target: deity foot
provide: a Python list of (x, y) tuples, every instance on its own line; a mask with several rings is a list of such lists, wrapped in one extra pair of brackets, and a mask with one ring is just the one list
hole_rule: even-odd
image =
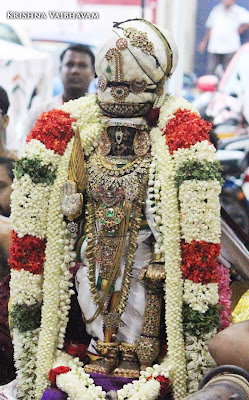
[(116, 359), (106, 358), (102, 358), (100, 359), (99, 359), (90, 364), (85, 365), (84, 369), (86, 373), (95, 373), (99, 374), (110, 375), (115, 368), (116, 368), (118, 364), (118, 360)]
[(85, 365), (84, 370), (88, 373), (95, 373), (107, 375), (111, 374), (113, 370), (117, 367), (119, 360), (118, 356), (119, 354), (119, 348), (120, 344), (118, 343), (108, 343), (98, 340), (96, 347), (96, 349), (102, 357), (101, 358), (94, 361), (90, 364)]
[(146, 337), (143, 335), (141, 335), (138, 341), (136, 346), (137, 354), (140, 364), (140, 370), (144, 370), (148, 367), (152, 365), (155, 361), (160, 351), (160, 346), (158, 338), (154, 337)]
[(120, 347), (122, 354), (121, 362), (117, 368), (113, 371), (114, 376), (118, 376), (128, 378), (138, 378), (140, 373), (140, 367), (136, 353), (136, 346), (137, 345), (133, 344), (122, 343)]

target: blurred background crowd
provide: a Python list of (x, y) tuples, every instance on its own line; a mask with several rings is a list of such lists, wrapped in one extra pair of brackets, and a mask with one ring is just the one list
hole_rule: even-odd
[[(27, 136), (41, 113), (64, 104), (62, 103), (97, 91), (97, 80), (94, 69), (94, 57), (97, 48), (114, 22), (133, 18), (145, 18), (161, 27), (171, 30), (178, 46), (180, 58), (178, 67), (173, 77), (166, 83), (168, 92), (186, 97), (198, 109), (202, 117), (214, 125), (210, 137), (217, 149), (217, 155), (223, 166), (223, 175), (224, 183), (221, 195), (221, 204), (243, 230), (245, 234), (249, 234), (249, 78), (248, 70), (249, 60), (249, 0), (78, 0), (73, 0), (69, 3), (64, 0), (44, 0), (40, 2), (9, 0), (7, 4), (2, 5), (0, 17), (0, 210), (0, 281), (8, 273), (7, 258), (8, 241), (11, 185), (13, 178), (13, 163), (20, 156)], [(69, 17), (66, 13), (74, 13)]]

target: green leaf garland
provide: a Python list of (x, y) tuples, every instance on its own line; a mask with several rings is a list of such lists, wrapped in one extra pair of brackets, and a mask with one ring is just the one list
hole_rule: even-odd
[(29, 306), (25, 304), (20, 305), (16, 304), (11, 307), (10, 318), (10, 328), (12, 331), (15, 327), (16, 328), (21, 332), (32, 331), (39, 327), (40, 326), (41, 314), (41, 303), (37, 302), (36, 303)]
[(186, 304), (183, 308), (183, 321), (184, 331), (190, 335), (197, 336), (202, 335), (209, 332), (218, 327), (220, 322), (219, 317), (220, 306), (214, 305), (215, 306), (210, 306), (208, 310), (204, 313), (194, 310), (188, 306)]
[(182, 183), (186, 180), (200, 180), (204, 181), (211, 180), (218, 180), (222, 186), (223, 180), (221, 174), (222, 168), (219, 161), (209, 162), (202, 163), (198, 161), (185, 161), (179, 168), (176, 172), (176, 186), (179, 188)]
[(52, 185), (56, 177), (56, 169), (52, 163), (47, 164), (43, 165), (41, 159), (35, 157), (31, 159), (26, 158), (22, 158), (15, 163), (14, 170), (14, 174), (17, 179), (20, 179), (23, 175), (28, 174), (34, 184), (41, 183), (47, 185)]

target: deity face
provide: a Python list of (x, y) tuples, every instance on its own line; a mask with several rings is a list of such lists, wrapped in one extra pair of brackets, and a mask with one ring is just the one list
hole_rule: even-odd
[(132, 155), (134, 154), (133, 147), (133, 143), (136, 131), (134, 128), (129, 127), (125, 127), (121, 126), (123, 127), (109, 127), (107, 131), (108, 133), (109, 138), (111, 142), (111, 155), (117, 155), (121, 156)]
[(89, 85), (91, 81), (94, 77), (94, 71), (91, 58), (89, 54), (72, 50), (67, 50), (63, 58), (61, 66), (60, 71), (61, 78), (64, 86), (64, 93), (71, 92), (82, 92), (83, 94), (87, 93)]
[(4, 165), (0, 165), (0, 215), (2, 215), (6, 217), (9, 217), (11, 212), (10, 207), (10, 197), (12, 190), (11, 186), (12, 184), (12, 180), (8, 173), (7, 169)]

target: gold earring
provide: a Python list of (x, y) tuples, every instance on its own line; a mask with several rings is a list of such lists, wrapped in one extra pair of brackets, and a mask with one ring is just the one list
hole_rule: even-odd
[(134, 151), (137, 156), (142, 156), (148, 153), (150, 146), (150, 141), (149, 134), (145, 131), (137, 131), (134, 138), (133, 147)]
[(107, 133), (107, 130), (105, 129), (101, 132), (100, 139), (98, 149), (99, 153), (104, 156), (108, 155), (110, 153), (111, 149), (111, 143)]

